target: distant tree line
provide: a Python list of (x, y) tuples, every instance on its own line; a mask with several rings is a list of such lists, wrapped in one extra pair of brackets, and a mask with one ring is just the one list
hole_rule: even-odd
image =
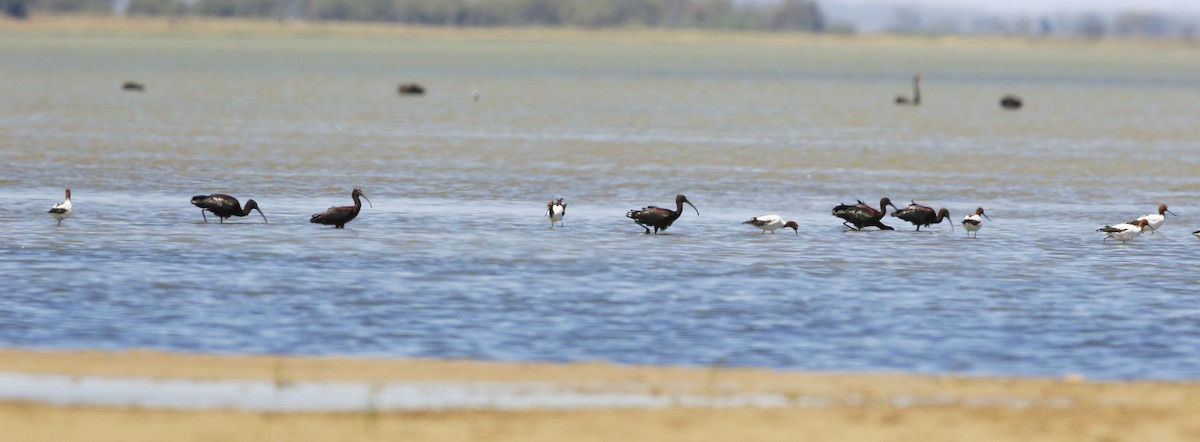
[(561, 26), (595, 28), (625, 27), (630, 26), (821, 32), (826, 29), (825, 18), (815, 0), (446, 0), (0, 0), (9, 15), (22, 17), (30, 13), (98, 13), (107, 12), (152, 16), (188, 16), (382, 22), (442, 26), (478, 27), (499, 26)]

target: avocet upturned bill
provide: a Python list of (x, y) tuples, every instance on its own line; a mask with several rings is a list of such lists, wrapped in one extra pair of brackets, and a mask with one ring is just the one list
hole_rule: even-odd
[(791, 228), (798, 234), (798, 224), (794, 221), (785, 221), (781, 216), (772, 214), (770, 215), (762, 215), (743, 222), (743, 224), (748, 224), (762, 230), (763, 235), (768, 231), (774, 234), (775, 230), (786, 227)]

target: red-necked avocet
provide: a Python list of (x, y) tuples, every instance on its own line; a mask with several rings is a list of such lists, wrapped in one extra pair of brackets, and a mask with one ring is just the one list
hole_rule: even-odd
[(57, 221), (57, 225), (61, 226), (62, 221), (71, 217), (72, 213), (71, 190), (66, 188), (65, 193), (65, 200), (58, 204), (56, 204), (47, 212)]
[(1138, 220), (1135, 224), (1123, 223), (1110, 226), (1105, 226), (1096, 230), (1105, 234), (1103, 242), (1110, 238), (1121, 241), (1123, 243), (1133, 239), (1140, 235), (1144, 229), (1148, 228), (1149, 224), (1148, 220)]
[(1168, 206), (1165, 204), (1160, 204), (1158, 207), (1158, 213), (1142, 215), (1135, 220), (1128, 223), (1129, 224), (1135, 224), (1136, 221), (1144, 219), (1148, 221), (1148, 225), (1152, 230), (1152, 234), (1161, 227), (1165, 220), (1165, 214), (1169, 213), (1177, 217), (1178, 215), (1168, 210)]
[(559, 198), (555, 201), (547, 201), (547, 210), (546, 215), (549, 219), (552, 228), (556, 222), (563, 226), (562, 220), (565, 215), (565, 210), (567, 205), (563, 200), (563, 198)]
[(743, 224), (748, 224), (762, 230), (763, 235), (768, 231), (774, 234), (775, 230), (786, 227), (791, 228), (798, 234), (798, 224), (794, 221), (785, 221), (781, 216), (772, 214), (770, 215), (762, 215), (743, 222)]
[(965, 230), (967, 230), (968, 237), (972, 237), (971, 233), (974, 232), (977, 238), (977, 232), (982, 228), (982, 219), (985, 218), (990, 221), (990, 217), (985, 214), (983, 207), (978, 207), (975, 212), (964, 217), (962, 223)]

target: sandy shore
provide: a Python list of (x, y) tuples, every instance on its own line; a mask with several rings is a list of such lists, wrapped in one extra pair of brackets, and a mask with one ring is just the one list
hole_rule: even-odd
[(829, 399), (820, 406), (726, 407), (669, 406), (657, 408), (479, 409), (331, 412), (267, 412), (232, 409), (151, 409), (126, 406), (56, 405), (0, 400), (0, 425), (9, 441), (274, 440), (536, 441), (813, 440), (931, 441), (944, 440), (1182, 441), (1200, 438), (1200, 383), (1120, 382), (1090, 382), (1079, 378), (1045, 379), (949, 377), (879, 374), (794, 373), (752, 369), (617, 366), (601, 363), (575, 364), (496, 363), (492, 362), (192, 355), (151, 352), (43, 352), (0, 349), (0, 372), (98, 377), (140, 377), (199, 380), (261, 380), (279, 383), (314, 381), (406, 382), (418, 381), (551, 383), (565, 387), (612, 385), (665, 394), (720, 395), (738, 393), (767, 393)]

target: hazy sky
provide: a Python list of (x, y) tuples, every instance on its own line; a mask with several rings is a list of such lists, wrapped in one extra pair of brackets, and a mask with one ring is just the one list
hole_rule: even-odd
[(927, 5), (960, 9), (976, 9), (996, 12), (1017, 13), (1093, 12), (1137, 11), (1182, 12), (1192, 14), (1200, 14), (1200, 1), (1196, 0), (975, 0), (971, 1), (953, 0), (837, 0), (849, 4), (888, 4), (914, 6)]

